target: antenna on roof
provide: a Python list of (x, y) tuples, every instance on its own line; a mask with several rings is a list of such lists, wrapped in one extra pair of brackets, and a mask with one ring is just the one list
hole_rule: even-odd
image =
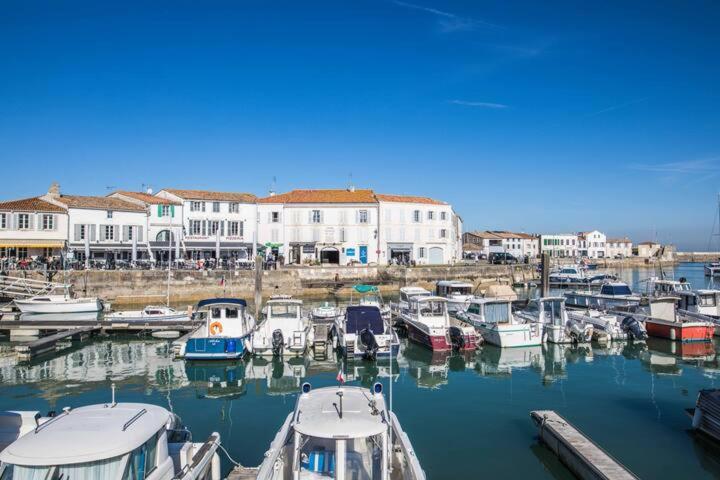
[(114, 186), (107, 186), (104, 188), (109, 191), (114, 190), (118, 187)]
[(355, 187), (353, 181), (353, 175), (351, 171), (349, 174), (349, 184), (348, 189), (350, 192), (354, 192), (355, 191)]
[(276, 176), (273, 176), (271, 186), (269, 192), (269, 196), (274, 196), (276, 192), (276, 183), (277, 179)]

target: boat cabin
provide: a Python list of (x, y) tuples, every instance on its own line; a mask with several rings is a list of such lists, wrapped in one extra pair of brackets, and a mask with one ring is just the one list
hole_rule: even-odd
[(482, 319), (482, 322), (497, 324), (509, 324), (513, 323), (513, 319), (510, 301), (495, 299), (480, 299), (471, 301), (466, 311), (469, 315), (475, 315)]
[(165, 409), (154, 405), (133, 403), (91, 405), (74, 409), (67, 408), (56, 416), (39, 421), (33, 430), (21, 437), (0, 453), (0, 479), (134, 479), (154, 478), (163, 480), (175, 478), (176, 469), (172, 455), (179, 457), (179, 451), (172, 451), (168, 443), (186, 442), (190, 433), (185, 430), (174, 430), (176, 417)]
[(448, 297), (454, 294), (467, 296), (472, 294), (473, 284), (465, 282), (444, 280), (437, 282), (435, 292), (436, 295), (442, 297)]
[(417, 296), (410, 298), (408, 314), (413, 317), (418, 321), (427, 325), (432, 328), (446, 328), (449, 324), (447, 305), (447, 299), (442, 297), (430, 296), (417, 297)]
[(361, 306), (348, 306), (345, 315), (345, 322), (344, 329), (346, 333), (356, 334), (367, 328), (375, 335), (385, 334), (386, 326), (378, 307), (374, 306)]
[(707, 312), (708, 314), (717, 316), (720, 311), (720, 290), (704, 289), (696, 291), (698, 306), (702, 311), (701, 313)]
[(600, 291), (600, 295), (615, 296), (629, 296), (633, 295), (631, 289), (627, 284), (618, 282), (616, 283), (607, 283), (602, 285)]
[(423, 288), (419, 287), (404, 287), (400, 289), (400, 302), (409, 302), (411, 298), (418, 297), (427, 297), (432, 295), (432, 293)]
[(275, 319), (279, 318), (300, 320), (302, 316), (302, 308), (303, 302), (300, 300), (287, 298), (285, 299), (272, 299), (268, 301), (266, 305), (267, 307), (265, 313), (268, 319)]
[(691, 292), (692, 290), (690, 283), (682, 280), (682, 281), (654, 279), (650, 279), (649, 282), (650, 293), (656, 296), (663, 296), (677, 294), (683, 292)]
[(537, 319), (538, 323), (544, 323), (559, 326), (564, 326), (566, 317), (565, 312), (565, 299), (561, 297), (543, 297), (545, 298), (535, 299), (530, 301), (524, 312)]
[(234, 298), (216, 298), (199, 301), (196, 307), (195, 320), (205, 320), (205, 337), (222, 337), (239, 338), (248, 334), (254, 328), (254, 321), (246, 310), (247, 305), (245, 300)]

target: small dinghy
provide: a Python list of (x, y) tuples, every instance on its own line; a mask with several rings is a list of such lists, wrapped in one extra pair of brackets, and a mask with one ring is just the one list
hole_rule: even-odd
[(611, 341), (638, 340), (642, 341), (647, 339), (648, 335), (643, 324), (630, 314), (622, 315), (601, 312), (601, 311), (591, 309), (584, 311), (568, 311), (568, 315), (570, 322), (574, 322), (582, 325), (589, 324), (593, 326), (593, 338), (598, 341)]
[(320, 322), (325, 321), (329, 323), (333, 322), (336, 318), (342, 315), (341, 309), (333, 305), (326, 301), (323, 304), (313, 308), (311, 314), (312, 312), (312, 317), (315, 322)]
[(257, 480), (277, 480), (334, 478), (338, 480), (361, 479), (376, 479), (385, 480), (396, 479), (421, 480), (426, 478), (408, 437), (402, 429), (396, 415), (387, 408), (380, 383), (375, 384), (372, 391), (358, 387), (327, 387), (313, 390), (309, 383), (304, 383), (296, 404), (295, 410), (289, 415), (271, 444), (257, 473)]

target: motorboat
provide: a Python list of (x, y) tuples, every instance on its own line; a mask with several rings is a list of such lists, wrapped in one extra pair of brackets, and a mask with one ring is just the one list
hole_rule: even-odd
[(96, 312), (100, 312), (103, 308), (103, 304), (101, 300), (95, 297), (74, 298), (69, 293), (56, 295), (40, 295), (25, 299), (17, 299), (13, 302), (22, 313), (49, 314), (79, 313)]
[(538, 323), (516, 320), (512, 312), (512, 303), (507, 300), (488, 298), (477, 298), (471, 300), (466, 310), (458, 312), (457, 318), (473, 326), (480, 334), (485, 342), (501, 347), (519, 347), (542, 345), (542, 328)]
[(343, 356), (352, 357), (360, 357), (370, 359), (389, 355), (396, 356), (399, 351), (400, 341), (396, 331), (392, 327), (389, 321), (383, 317), (378, 306), (352, 305), (346, 308), (344, 316), (336, 320), (331, 332), (332, 344), (334, 349), (338, 350)]
[(612, 313), (608, 313), (594, 309), (590, 309), (579, 311), (567, 311), (569, 322), (574, 322), (580, 325), (590, 324), (593, 328), (593, 339), (601, 342), (605, 342), (629, 340), (646, 340), (648, 335), (643, 324), (630, 314), (625, 314), (621, 315)]
[(66, 322), (81, 323), (85, 322), (92, 323), (96, 323), (100, 320), (102, 313), (100, 312), (82, 312), (80, 313), (24, 313), (19, 316), (20, 321), (36, 322), (40, 323), (45, 322)]
[(334, 478), (339, 480), (354, 479), (376, 479), (385, 480), (396, 479), (421, 480), (426, 478), (410, 441), (393, 412), (388, 410), (382, 391), (382, 384), (376, 383), (371, 390), (359, 387), (340, 386), (314, 389), (306, 382), (297, 400), (294, 412), (290, 413), (273, 440), (257, 473), (257, 480), (278, 480)]
[(573, 308), (610, 310), (619, 308), (626, 309), (639, 305), (641, 300), (641, 296), (632, 293), (631, 289), (626, 283), (620, 282), (609, 282), (601, 285), (599, 293), (589, 290), (581, 291), (573, 291), (564, 293), (566, 301), (566, 307)]
[(134, 311), (122, 311), (106, 313), (103, 320), (115, 322), (137, 322), (160, 321), (189, 321), (191, 316), (189, 312), (182, 312), (166, 306), (147, 306), (143, 309)]
[(409, 308), (401, 314), (402, 323), (407, 330), (409, 340), (434, 350), (474, 350), (481, 340), (474, 328), (458, 320), (456, 325), (452, 325), (447, 309), (447, 299), (434, 296), (414, 296), (409, 299)]
[(712, 263), (705, 264), (704, 267), (704, 272), (705, 276), (708, 276), (713, 278), (718, 277), (720, 277), (720, 262), (710, 262)]
[(552, 283), (578, 283), (587, 281), (587, 277), (584, 270), (580, 266), (568, 265), (554, 270), (549, 273), (549, 281)]
[(692, 293), (692, 285), (683, 277), (678, 280), (665, 279), (665, 278), (652, 277), (647, 280), (647, 294), (654, 297), (677, 296), (686, 293)]
[(587, 343), (592, 340), (593, 332), (593, 326), (589, 324), (582, 325), (570, 322), (565, 307), (565, 299), (561, 297), (543, 297), (530, 301), (525, 309), (514, 312), (518, 318), (527, 323), (538, 323), (543, 329), (543, 340), (552, 343)]
[(720, 290), (714, 289), (703, 289), (694, 291), (697, 297), (697, 312), (704, 315), (714, 318), (720, 318)]
[(444, 280), (436, 283), (435, 293), (437, 296), (447, 298), (448, 302), (447, 306), (449, 314), (453, 315), (466, 309), (470, 303), (476, 296), (472, 294), (474, 286), (472, 283), (450, 280)]
[(407, 311), (411, 299), (415, 297), (427, 297), (432, 296), (431, 292), (421, 287), (413, 286), (408, 287), (401, 287), (399, 291), (399, 300), (390, 304), (391, 314), (401, 319), (401, 314)]
[(19, 437), (0, 453), (0, 479), (95, 479), (210, 480), (221, 480), (220, 460), (217, 451), (220, 445), (219, 433), (212, 433), (205, 443), (194, 443), (188, 430), (181, 425), (178, 417), (164, 408), (149, 403), (114, 403), (93, 405), (72, 409), (66, 406), (60, 414), (42, 417), (36, 412), (8, 412), (0, 416), (0, 424), (16, 426)]
[(258, 355), (281, 356), (290, 356), (303, 355), (307, 349), (309, 322), (302, 312), (302, 301), (295, 299), (273, 299), (266, 302), (265, 317), (257, 326), (253, 335), (252, 344), (253, 354)]
[(342, 315), (342, 310), (338, 307), (326, 301), (320, 305), (313, 308), (311, 312), (313, 322), (326, 322), (331, 323), (338, 317)]
[(684, 309), (678, 308), (683, 298), (675, 296), (652, 298), (649, 303), (649, 315), (635, 314), (643, 318), (648, 335), (682, 342), (697, 341), (710, 341), (714, 335), (716, 324), (712, 318), (693, 312)]
[(353, 287), (353, 291), (361, 294), (357, 302), (354, 301), (353, 295), (351, 291), (350, 305), (371, 306), (377, 307), (380, 311), (383, 318), (390, 319), (391, 314), (391, 310), (390, 306), (385, 304), (379, 291), (376, 286), (359, 284)]
[(255, 326), (255, 318), (247, 312), (247, 305), (245, 300), (236, 298), (213, 298), (200, 301), (195, 308), (194, 319), (204, 323), (189, 336), (174, 342), (177, 355), (186, 359), (201, 360), (223, 360), (241, 358), (248, 352), (252, 350), (252, 336)]

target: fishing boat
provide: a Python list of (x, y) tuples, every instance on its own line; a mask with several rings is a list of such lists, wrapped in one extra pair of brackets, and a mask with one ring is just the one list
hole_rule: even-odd
[(134, 311), (121, 311), (108, 313), (104, 315), (104, 320), (115, 322), (136, 322), (159, 321), (190, 321), (190, 313), (186, 312), (181, 312), (169, 307), (163, 306), (147, 306), (143, 309)]
[(449, 313), (453, 315), (466, 309), (472, 300), (477, 297), (472, 292), (474, 287), (472, 283), (450, 280), (444, 280), (436, 283), (435, 294), (440, 297), (445, 297), (448, 301), (447, 307)]
[(401, 314), (402, 323), (407, 330), (409, 340), (434, 350), (474, 350), (480, 342), (480, 338), (473, 327), (458, 321), (457, 325), (452, 325), (447, 309), (447, 299), (434, 296), (414, 296), (409, 298), (409, 308)]
[(589, 324), (583, 325), (570, 322), (565, 307), (565, 299), (561, 297), (543, 297), (538, 299), (531, 300), (526, 308), (515, 313), (518, 318), (527, 323), (538, 323), (542, 328), (543, 340), (552, 343), (587, 343), (592, 340), (593, 326)]
[(716, 325), (711, 318), (692, 312), (678, 308), (678, 304), (682, 302), (682, 298), (674, 296), (660, 297), (651, 299), (649, 306), (649, 315), (643, 315), (644, 321), (648, 335), (682, 342), (697, 341), (710, 341), (713, 337)]
[(252, 344), (253, 354), (258, 355), (281, 356), (292, 356), (303, 355), (307, 349), (309, 322), (302, 312), (302, 301), (295, 299), (272, 299), (267, 302), (264, 309), (265, 317), (257, 326), (253, 335)]
[(293, 413), (290, 413), (273, 440), (257, 473), (257, 480), (275, 480), (335, 478), (339, 480), (354, 479), (376, 479), (385, 480), (396, 479), (421, 480), (426, 478), (410, 441), (393, 412), (388, 409), (382, 391), (382, 384), (376, 383), (371, 390), (359, 387), (342, 386), (313, 389), (309, 383), (304, 383)]
[(485, 342), (501, 347), (520, 347), (542, 345), (542, 327), (537, 323), (529, 323), (516, 320), (512, 312), (511, 302), (507, 300), (488, 298), (477, 298), (471, 300), (466, 310), (458, 312), (457, 318), (473, 326), (480, 334)]
[(188, 430), (182, 426), (178, 417), (164, 408), (149, 403), (114, 403), (93, 405), (73, 409), (66, 407), (60, 414), (44, 417), (36, 412), (10, 412), (0, 416), (0, 422), (18, 424), (19, 437), (0, 453), (0, 479), (90, 479), (221, 480), (220, 460), (217, 453), (220, 443), (219, 433), (212, 433), (205, 443), (194, 443)]
[(255, 325), (255, 319), (246, 310), (247, 305), (245, 300), (234, 298), (214, 298), (200, 301), (195, 308), (194, 319), (205, 322), (184, 341), (176, 343), (178, 347), (178, 356), (188, 359), (199, 360), (223, 360), (240, 358), (252, 349), (252, 336)]
[(595, 309), (605, 310), (618, 308), (627, 309), (639, 305), (641, 299), (640, 295), (633, 294), (630, 288), (626, 283), (620, 282), (610, 282), (602, 284), (599, 292), (588, 290), (580, 291), (578, 290), (564, 293), (566, 301), (566, 307), (570, 308)]
[(606, 342), (630, 340), (646, 340), (648, 335), (642, 323), (633, 316), (629, 314), (620, 315), (592, 309), (580, 311), (567, 311), (570, 322), (574, 322), (580, 325), (592, 324), (593, 330), (593, 339), (602, 342)]
[(346, 307), (345, 314), (342, 318), (336, 319), (331, 334), (333, 348), (338, 351), (344, 356), (351, 357), (360, 357), (370, 359), (392, 355), (396, 356), (399, 351), (400, 342), (397, 334), (390, 324), (389, 320), (383, 317), (378, 306), (353, 305)]
[(703, 315), (717, 319), (720, 318), (720, 290), (714, 289), (703, 289), (694, 291), (697, 297), (697, 312)]
[(340, 308), (326, 301), (322, 304), (313, 308), (311, 312), (313, 322), (326, 322), (330, 323), (343, 314)]
[(24, 299), (17, 299), (13, 302), (22, 313), (47, 314), (56, 314), (77, 313), (98, 312), (103, 309), (103, 304), (101, 300), (95, 297), (77, 298), (73, 298), (67, 291), (65, 294), (53, 295), (42, 295)]
[(432, 293), (421, 287), (411, 286), (409, 287), (402, 287), (399, 291), (399, 298), (397, 302), (391, 303), (391, 313), (400, 318), (402, 313), (408, 310), (411, 299), (417, 297), (427, 297), (432, 296)]

